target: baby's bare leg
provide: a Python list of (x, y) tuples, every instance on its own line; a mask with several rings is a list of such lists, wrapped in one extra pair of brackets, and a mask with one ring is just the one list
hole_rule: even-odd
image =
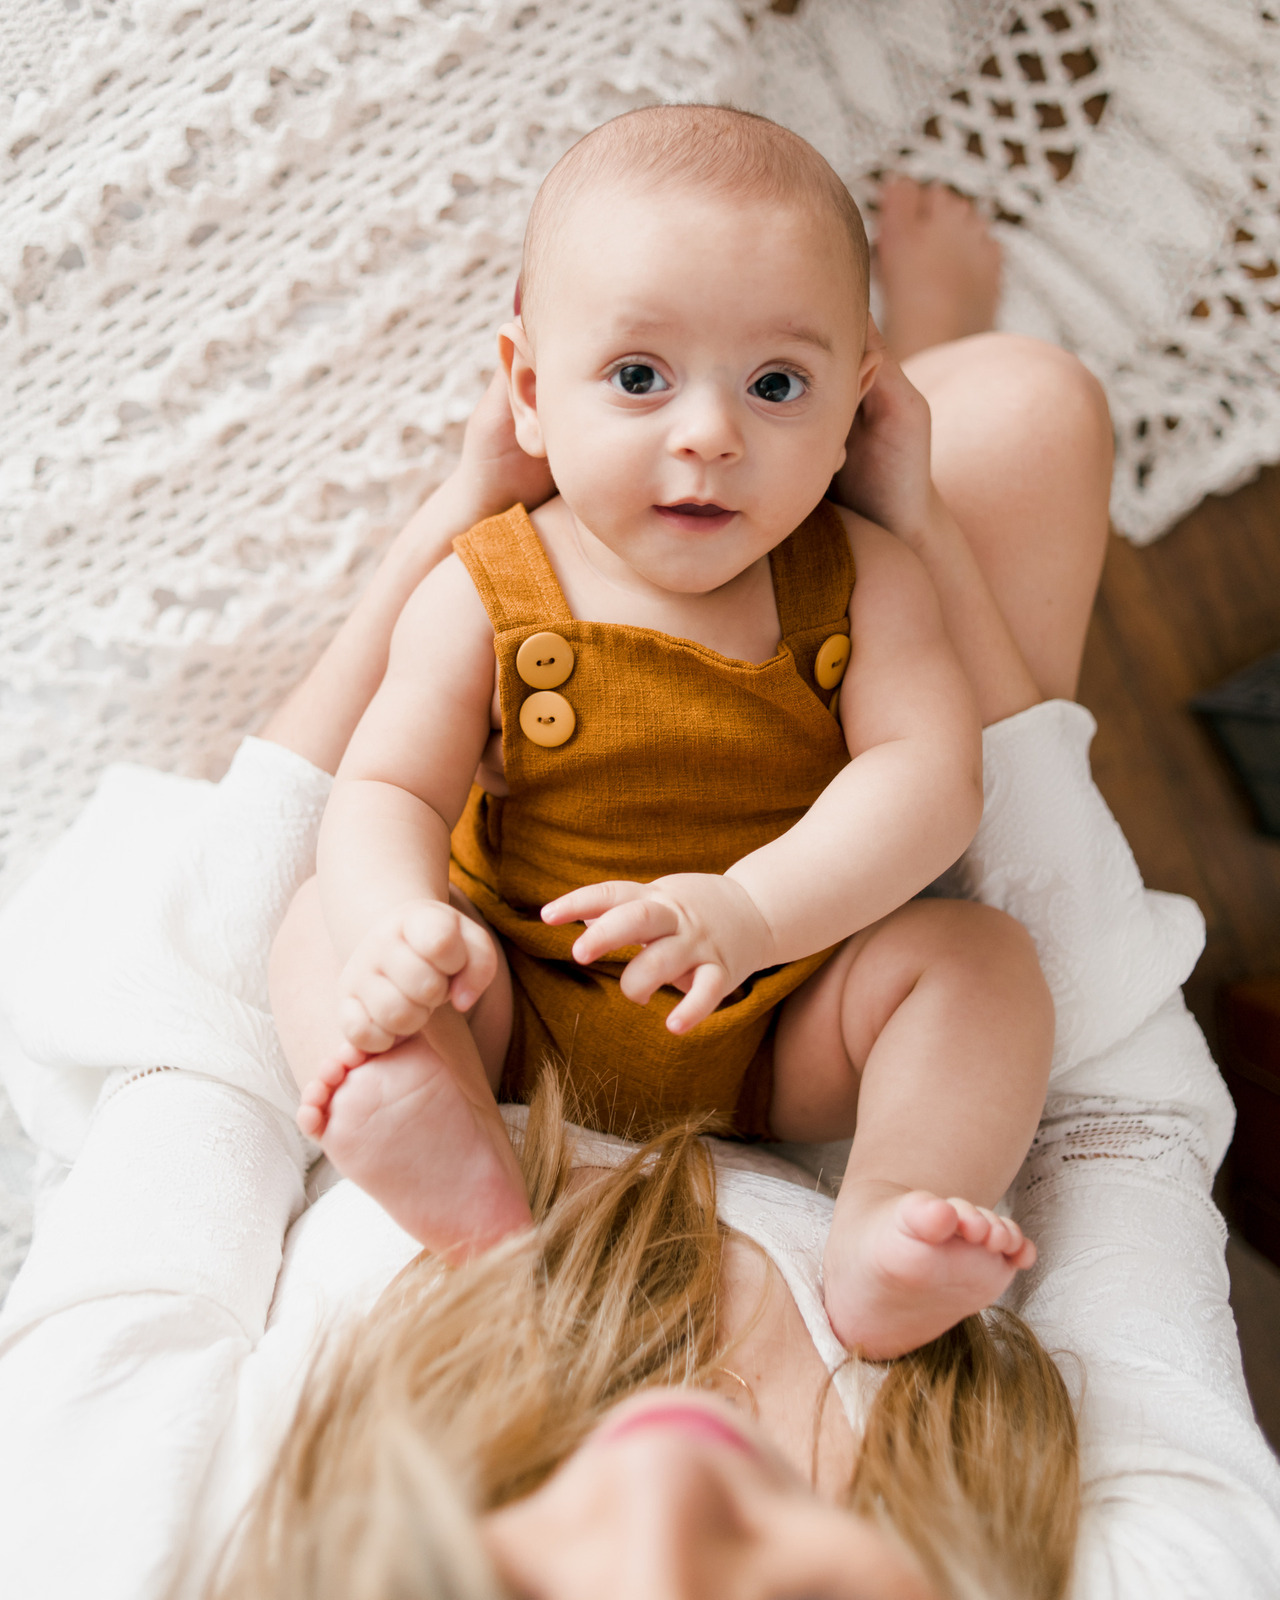
[(1035, 1254), (1018, 1229), (989, 1210), (1011, 1183), (1027, 1151), (1042, 1108), (1052, 1048), (1053, 1008), (1029, 938), (1014, 919), (974, 903), (925, 900), (910, 903), (853, 939), (786, 1004), (779, 1022), (770, 1126), (778, 1138), (807, 1141), (854, 1135), (849, 1164), (837, 1203), (824, 1261), (825, 1308), (841, 1341), (873, 1358), (890, 1358), (916, 1347), (994, 1301)]
[(303, 1096), (299, 1125), (318, 1139), (337, 1169), (368, 1191), (409, 1234), (447, 1259), (462, 1259), (530, 1221), (524, 1183), (494, 1098), (512, 1026), (510, 980), (501, 951), (498, 977), (465, 1019), (447, 1004), (435, 1012), (424, 1030), (377, 1057), (366, 1058), (343, 1041), (334, 1016), (338, 969), (313, 879), (296, 896), (273, 947), (269, 972), (272, 1003), (284, 1051)]

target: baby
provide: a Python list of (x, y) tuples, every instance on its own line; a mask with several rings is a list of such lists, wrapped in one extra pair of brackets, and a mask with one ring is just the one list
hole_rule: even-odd
[[(835, 174), (806, 142), (765, 120), (717, 107), (661, 107), (618, 117), (574, 146), (541, 187), (526, 232), (520, 317), (500, 335), (516, 436), (525, 453), (548, 461), (559, 494), (530, 514), (521, 505), (472, 529), (417, 588), (396, 627), (388, 670), (343, 759), (321, 829), (317, 878), (299, 893), (272, 955), (272, 1003), (302, 1096), (299, 1123), (416, 1238), (455, 1259), (529, 1222), (528, 1202), (494, 1097), (518, 1098), (547, 1059), (568, 1077), (582, 1118), (625, 1136), (689, 1114), (713, 1113), (740, 1134), (811, 1142), (854, 1136), (823, 1265), (827, 1313), (845, 1346), (882, 1359), (910, 1350), (998, 1297), (1035, 1248), (990, 1209), (1021, 1165), (1042, 1105), (1052, 1040), (1052, 1008), (1027, 936), (998, 911), (914, 896), (964, 851), (982, 812), (978, 716), (922, 566), (897, 538), (825, 499), (881, 357), (867, 346), (868, 249), (856, 206)], [(928, 479), (906, 456), (889, 469)]]

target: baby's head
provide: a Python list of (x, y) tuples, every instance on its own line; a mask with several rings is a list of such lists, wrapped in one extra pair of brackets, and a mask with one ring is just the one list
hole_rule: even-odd
[(536, 197), (524, 244), (521, 323), (508, 326), (503, 338), (519, 441), (527, 452), (548, 458), (561, 494), (582, 527), (665, 590), (696, 593), (718, 588), (786, 537), (819, 501), (843, 459), (844, 440), (879, 359), (867, 352), (867, 244), (857, 207), (836, 174), (808, 143), (765, 119), (714, 106), (670, 106), (628, 113), (583, 138), (554, 168)]

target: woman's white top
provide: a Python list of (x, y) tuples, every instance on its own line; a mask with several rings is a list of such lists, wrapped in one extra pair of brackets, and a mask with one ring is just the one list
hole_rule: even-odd
[[(191, 1595), (278, 1441), (319, 1329), (367, 1308), (418, 1247), (359, 1189), (316, 1167), (291, 1122), (296, 1096), (266, 1008), (265, 950), (293, 890), (310, 869), (328, 778), (278, 747), (249, 739), (219, 786), (115, 767), (82, 817), (0, 915), (0, 1070), (48, 1172), (32, 1251), (0, 1318), (0, 1587), (15, 1600), (159, 1600), (184, 1561)], [(1056, 1000), (1058, 1033), (1046, 1115), (1008, 1201), (1041, 1253), (1008, 1297), (1055, 1353), (1080, 1407), (1084, 1506), (1074, 1593), (1082, 1600), (1143, 1600), (1156, 1595), (1262, 1600), (1280, 1593), (1280, 1470), (1251, 1418), (1227, 1296), (1223, 1226), (1208, 1193), (1232, 1127), (1231, 1104), (1178, 990), (1202, 946), (1202, 920), (1188, 901), (1143, 890), (1127, 845), (1088, 776), (1092, 718), (1078, 706), (1053, 701), (986, 730), (984, 823), (949, 887), (1012, 911), (1031, 929)], [(822, 1315), (818, 1272), (830, 1201), (806, 1174), (757, 1149), (716, 1145), (723, 1220), (759, 1241), (778, 1265), (829, 1368), (844, 1358)], [(839, 1174), (842, 1149), (787, 1151), (815, 1173)], [(581, 1160), (616, 1160), (617, 1144), (583, 1135)], [(840, 1390), (856, 1426), (864, 1385), (853, 1372)]]

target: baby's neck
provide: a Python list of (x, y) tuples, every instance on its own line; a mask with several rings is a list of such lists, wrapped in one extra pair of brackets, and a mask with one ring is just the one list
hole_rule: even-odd
[(780, 628), (768, 556), (761, 557), (729, 581), (703, 594), (669, 590), (636, 572), (582, 528), (564, 502), (557, 498), (534, 513), (531, 517), (574, 619), (647, 628), (699, 643), (731, 659), (761, 662), (776, 656), (780, 640)]

